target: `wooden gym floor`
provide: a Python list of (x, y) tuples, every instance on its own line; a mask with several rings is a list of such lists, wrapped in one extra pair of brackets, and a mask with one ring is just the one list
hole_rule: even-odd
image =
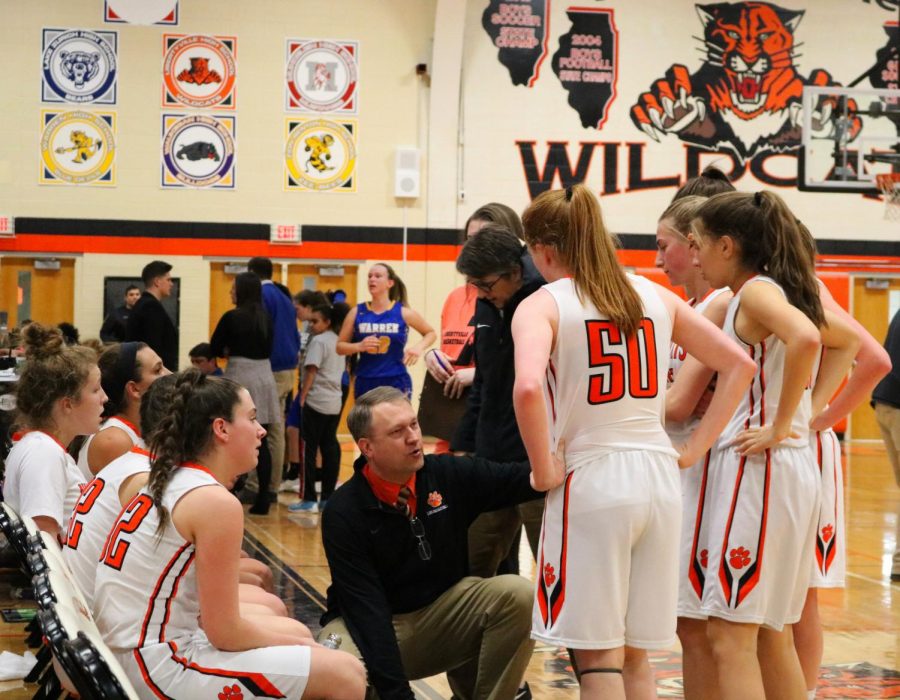
[[(825, 631), (825, 656), (817, 698), (900, 698), (900, 584), (890, 582), (890, 570), (900, 499), (883, 447), (875, 444), (855, 444), (844, 449), (848, 535), (848, 573), (846, 589), (819, 591), (820, 609)], [(273, 567), (279, 591), (294, 615), (316, 630), (330, 576), (321, 545), (318, 515), (289, 513), (285, 506), (297, 500), (293, 494), (281, 494), (280, 503), (267, 517), (248, 516), (246, 526), (246, 550)], [(536, 700), (557, 700), (577, 698), (577, 687), (565, 654), (554, 648), (538, 645), (526, 675)], [(669, 651), (652, 654), (659, 694), (663, 698), (681, 698), (680, 652), (677, 646)], [(21, 624), (0, 623), (0, 649), (21, 653), (25, 647)], [(433, 700), (451, 696), (443, 676), (414, 683), (418, 696)], [(19, 681), (0, 682), (0, 693), (10, 700), (31, 698), (35, 690)], [(0, 608), (32, 606), (27, 602), (14, 600), (0, 576)], [(349, 477), (353, 454), (350, 442), (343, 443), (342, 479)], [(522, 574), (532, 578), (534, 565), (526, 544), (521, 557)]]

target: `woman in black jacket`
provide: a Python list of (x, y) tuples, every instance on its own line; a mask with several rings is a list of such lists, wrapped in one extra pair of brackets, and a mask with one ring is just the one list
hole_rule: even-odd
[[(257, 409), (257, 419), (267, 430), (269, 425), (282, 419), (276, 387), (269, 360), (274, 335), (272, 320), (262, 304), (260, 279), (253, 273), (240, 273), (235, 279), (231, 292), (235, 308), (226, 312), (219, 321), (211, 339), (212, 352), (218, 357), (227, 358), (228, 362), (225, 375), (245, 387), (252, 397)], [(263, 436), (257, 468), (258, 482), (258, 494), (255, 502), (250, 509), (250, 514), (263, 515), (268, 514), (269, 506), (268, 493), (271, 476), (272, 462), (267, 443)]]

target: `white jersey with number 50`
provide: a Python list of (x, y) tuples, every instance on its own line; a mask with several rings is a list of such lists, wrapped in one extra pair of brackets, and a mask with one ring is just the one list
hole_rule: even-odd
[(586, 297), (583, 302), (577, 297), (574, 281), (570, 278), (560, 279), (544, 287), (555, 299), (559, 314), (558, 335), (547, 371), (545, 386), (554, 450), (561, 439), (565, 442), (565, 459), (569, 469), (606, 453), (633, 450), (649, 450), (677, 455), (663, 427), (666, 385), (672, 326), (670, 314), (651, 281), (629, 274), (628, 279), (643, 303), (643, 317), (636, 333), (626, 338), (608, 317), (600, 313)]

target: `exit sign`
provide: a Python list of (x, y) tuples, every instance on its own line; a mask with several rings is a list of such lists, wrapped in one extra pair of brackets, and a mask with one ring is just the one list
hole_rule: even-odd
[(14, 218), (10, 216), (0, 214), (0, 236), (14, 236), (15, 232), (14, 225)]
[(272, 224), (270, 231), (270, 243), (301, 243), (301, 226), (297, 224)]

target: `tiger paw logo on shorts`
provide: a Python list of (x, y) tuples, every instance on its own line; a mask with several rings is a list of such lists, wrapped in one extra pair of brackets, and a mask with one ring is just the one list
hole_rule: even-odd
[(236, 683), (229, 686), (224, 686), (222, 692), (218, 693), (218, 700), (243, 700), (243, 695), (240, 688)]
[(730, 550), (729, 555), (729, 562), (732, 568), (737, 569), (741, 569), (750, 564), (751, 560), (750, 553), (745, 547), (738, 547)]
[(236, 37), (221, 36), (167, 34), (163, 38), (164, 45), (163, 76), (163, 107), (174, 107), (235, 109), (236, 51)]
[(709, 553), (707, 548), (700, 551), (700, 563), (705, 570), (708, 566), (708, 557)]
[(557, 579), (554, 568), (550, 563), (544, 565), (543, 575), (545, 586), (550, 587)]
[(821, 536), (823, 541), (827, 543), (831, 540), (834, 534), (834, 528), (832, 524), (828, 524), (821, 529)]

